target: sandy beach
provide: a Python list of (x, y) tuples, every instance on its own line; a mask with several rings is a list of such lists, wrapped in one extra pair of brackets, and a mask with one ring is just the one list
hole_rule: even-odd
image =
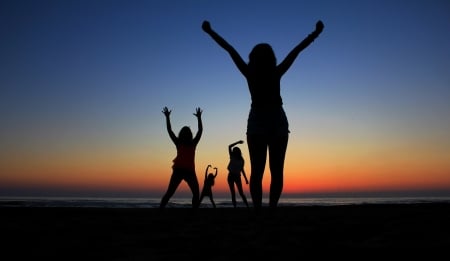
[(329, 249), (335, 252), (361, 250), (369, 250), (374, 253), (399, 250), (410, 254), (419, 251), (430, 251), (437, 252), (450, 249), (450, 204), (379, 204), (336, 206), (281, 207), (273, 211), (266, 209), (257, 214), (252, 209), (240, 208), (201, 208), (196, 211), (184, 208), (158, 209), (74, 208), (3, 208), (0, 223), (2, 233), (4, 254), (11, 257), (7, 260), (23, 260), (23, 258), (40, 258), (64, 260), (173, 260), (181, 258), (211, 260), (249, 259), (260, 258), (278, 260), (315, 252), (317, 256), (330, 254)]

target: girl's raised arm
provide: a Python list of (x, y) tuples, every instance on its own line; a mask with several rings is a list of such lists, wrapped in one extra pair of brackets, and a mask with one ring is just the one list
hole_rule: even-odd
[(295, 46), (282, 62), (278, 65), (278, 67), (280, 75), (282, 75), (288, 70), (295, 60), (301, 51), (302, 51), (312, 43), (319, 35), (322, 31), (324, 27), (323, 23), (319, 20), (316, 24), (316, 29), (305, 38), (296, 46)]
[(194, 140), (194, 141), (196, 145), (199, 141), (201, 137), (203, 130), (202, 117), (201, 119), (202, 111), (200, 107), (196, 108), (196, 112), (193, 114), (197, 117), (198, 123), (198, 130), (196, 136), (195, 135)]
[(212, 29), (210, 24), (209, 21), (204, 21), (202, 25), (202, 29), (215, 40), (216, 43), (228, 52), (236, 66), (243, 75), (246, 76), (247, 72), (247, 65), (236, 50), (235, 50), (233, 46), (231, 45), (222, 37)]
[(166, 107), (164, 107), (162, 112), (165, 116), (166, 120), (166, 125), (169, 136), (174, 143), (176, 144), (177, 140), (177, 138), (172, 129), (170, 119), (171, 110), (170, 110)]

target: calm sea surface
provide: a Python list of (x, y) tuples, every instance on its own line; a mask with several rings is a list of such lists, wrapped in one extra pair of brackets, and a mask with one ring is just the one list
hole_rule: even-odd
[[(66, 197), (0, 197), (0, 207), (90, 207), (113, 208), (159, 208), (160, 198), (100, 198)], [(284, 198), (280, 199), (279, 206), (323, 206), (344, 205), (367, 204), (380, 204), (384, 203), (397, 204), (428, 203), (450, 203), (450, 197), (320, 197), (316, 198), (296, 197)], [(172, 198), (167, 206), (169, 208), (191, 208), (191, 198)], [(214, 200), (218, 208), (229, 208), (233, 207), (229, 198), (215, 198)], [(200, 207), (203, 208), (213, 208), (209, 198), (205, 198)], [(238, 201), (238, 207), (246, 207), (241, 201)], [(267, 201), (262, 203), (267, 205)]]

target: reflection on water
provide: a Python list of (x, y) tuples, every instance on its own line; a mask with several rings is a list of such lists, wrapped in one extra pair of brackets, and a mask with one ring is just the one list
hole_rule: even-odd
[[(159, 208), (160, 198), (95, 198), (65, 197), (0, 197), (0, 207), (89, 207), (112, 208)], [(296, 206), (323, 206), (344, 205), (367, 204), (385, 204), (383, 203), (396, 204), (429, 203), (450, 203), (450, 197), (320, 197), (314, 198), (298, 197), (280, 198), (279, 207), (287, 206), (291, 207)], [(173, 198), (166, 207), (171, 208), (191, 208), (191, 198)], [(217, 207), (228, 208), (233, 208), (230, 198), (215, 198)], [(200, 207), (203, 208), (212, 208), (212, 205), (207, 202), (203, 202)], [(245, 207), (244, 203), (238, 201), (238, 207)], [(262, 203), (267, 205), (267, 201)]]

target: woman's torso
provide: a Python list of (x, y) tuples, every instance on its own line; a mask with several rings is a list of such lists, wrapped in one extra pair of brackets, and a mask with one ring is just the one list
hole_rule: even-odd
[(181, 144), (177, 145), (177, 155), (175, 159), (173, 161), (173, 168), (179, 168), (184, 169), (195, 170), (195, 151), (196, 147), (195, 144)]

